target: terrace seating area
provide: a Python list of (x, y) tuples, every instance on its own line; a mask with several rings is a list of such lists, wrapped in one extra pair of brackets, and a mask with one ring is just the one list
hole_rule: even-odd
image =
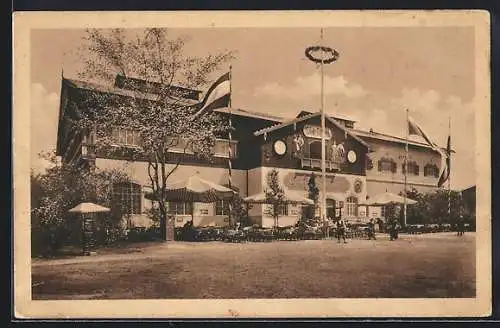
[[(283, 241), (310, 240), (315, 240), (324, 239), (326, 235), (325, 230), (327, 228), (318, 221), (311, 220), (304, 222), (300, 222), (294, 226), (270, 228), (262, 228), (255, 225), (236, 229), (232, 228), (212, 227), (198, 227), (186, 226), (181, 228), (177, 228), (175, 236), (176, 240), (181, 241), (202, 242), (211, 241), (219, 241), (236, 243), (245, 242), (260, 242)], [(368, 233), (366, 225), (350, 226), (346, 231), (346, 238), (353, 239), (368, 239)], [(337, 232), (333, 222), (330, 222), (328, 229), (328, 236), (331, 238), (336, 238)]]

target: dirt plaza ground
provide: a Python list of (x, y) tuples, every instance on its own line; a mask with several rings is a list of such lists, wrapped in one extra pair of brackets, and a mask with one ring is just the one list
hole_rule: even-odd
[(138, 299), (201, 298), (386, 298), (475, 297), (475, 237), (473, 232), (458, 238), (453, 232), (417, 235), (402, 235), (398, 241), (389, 241), (386, 235), (379, 235), (377, 240), (350, 240), (346, 245), (335, 240), (282, 241), (254, 243), (229, 243), (217, 242), (195, 243), (180, 242), (170, 243), (147, 243), (131, 245), (124, 248), (99, 250), (97, 255), (46, 260), (34, 259), (32, 263), (32, 299)]

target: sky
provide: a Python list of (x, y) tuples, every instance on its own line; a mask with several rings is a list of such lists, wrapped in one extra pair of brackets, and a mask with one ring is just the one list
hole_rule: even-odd
[[(337, 61), (324, 67), (325, 79), (325, 111), (331, 115), (340, 114), (355, 120), (358, 128), (401, 136), (405, 135), (405, 109), (409, 108), (409, 114), (437, 144), (445, 146), (449, 130), (447, 121), (451, 116), (451, 130), (452, 146), (455, 151), (452, 161), (451, 187), (461, 189), (475, 184), (475, 119), (473, 103), (475, 92), (474, 31), (472, 27), (333, 27), (324, 29), (323, 44), (336, 49), (340, 54)], [(221, 28), (199, 29), (169, 29), (171, 37), (184, 36), (188, 38), (185, 49), (186, 54), (200, 56), (226, 50), (233, 50), (237, 53), (232, 63), (232, 107), (292, 118), (301, 110), (318, 111), (321, 105), (319, 67), (307, 59), (304, 53), (305, 48), (320, 43), (320, 30), (315, 28)], [(32, 30), (31, 39), (31, 166), (36, 170), (41, 170), (48, 164), (36, 156), (39, 152), (55, 148), (62, 72), (66, 78), (76, 78), (79, 71), (83, 69), (83, 61), (78, 50), (84, 43), (85, 30), (80, 29)], [(213, 80), (227, 71), (228, 67), (214, 74)]]

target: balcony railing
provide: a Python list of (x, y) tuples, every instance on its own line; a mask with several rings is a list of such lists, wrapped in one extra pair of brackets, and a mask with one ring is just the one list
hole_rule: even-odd
[[(301, 167), (304, 168), (306, 167), (311, 168), (321, 168), (321, 159), (309, 158), (302, 158), (301, 161)], [(332, 161), (326, 160), (325, 163), (325, 169), (328, 170), (333, 171), (340, 170), (340, 163)]]

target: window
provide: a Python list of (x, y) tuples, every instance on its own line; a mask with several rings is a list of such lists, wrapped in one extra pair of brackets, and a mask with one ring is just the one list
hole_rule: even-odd
[[(225, 139), (217, 139), (215, 143), (214, 150), (214, 155), (218, 157), (223, 157), (228, 158), (229, 156), (229, 140)], [(237, 156), (237, 141), (231, 140), (231, 150), (232, 158), (238, 157)]]
[(137, 131), (133, 131), (129, 129), (121, 128), (113, 128), (112, 131), (112, 138), (116, 143), (121, 145), (136, 146), (141, 146), (141, 139), (140, 135)]
[(169, 202), (169, 213), (175, 215), (192, 215), (193, 211), (192, 204), (189, 202)]
[[(407, 163), (408, 170), (407, 173), (411, 175), (419, 175), (419, 166), (416, 162), (412, 161), (408, 162)], [(403, 175), (406, 172), (404, 164), (402, 164)]]
[(141, 188), (138, 184), (132, 183), (120, 183), (115, 185), (114, 183), (112, 193), (114, 202), (119, 205), (122, 214), (141, 214)]
[(439, 170), (436, 164), (428, 164), (424, 166), (424, 176), (433, 176), (437, 178), (439, 177)]
[(168, 152), (181, 153), (191, 154), (193, 153), (192, 148), (189, 144), (188, 146), (188, 141), (185, 139), (178, 137), (180, 138), (171, 137), (167, 137), (166, 143), (168, 148)]
[[(309, 157), (313, 159), (320, 159), (322, 158), (321, 147), (321, 141), (314, 141), (309, 144)], [(326, 147), (326, 142), (325, 145), (325, 154), (327, 154)]]
[(383, 172), (389, 172), (396, 173), (397, 171), (397, 165), (393, 159), (387, 158), (381, 158), (378, 162), (378, 171)]
[(279, 216), (288, 216), (288, 204), (278, 205), (278, 210)]
[[(282, 205), (277, 205), (278, 215), (279, 216), (288, 216), (289, 211), (288, 210), (288, 204), (280, 204)], [(273, 216), (274, 209), (274, 205), (268, 204), (265, 211), (265, 214), (269, 216)]]
[(329, 199), (327, 199), (326, 202), (326, 214), (328, 218), (335, 218), (335, 200)]
[(357, 205), (358, 201), (356, 197), (354, 197), (350, 196), (352, 197), (347, 197), (346, 202), (346, 215), (351, 217), (353, 216), (357, 216)]
[(227, 200), (217, 200), (216, 203), (216, 215), (228, 215), (230, 214), (229, 201)]
[(385, 218), (386, 213), (384, 212), (386, 212), (386, 208), (385, 206), (381, 206), (380, 214), (382, 218)]

